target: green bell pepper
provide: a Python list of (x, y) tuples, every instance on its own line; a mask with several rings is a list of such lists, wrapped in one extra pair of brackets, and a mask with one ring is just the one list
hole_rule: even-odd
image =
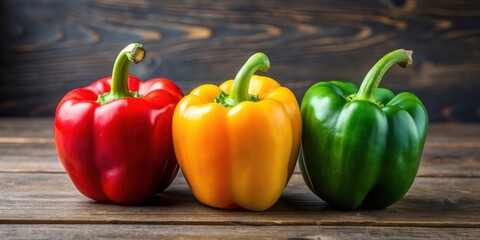
[(401, 49), (389, 53), (379, 60), (367, 74), (358, 90), (354, 84), (339, 81), (321, 82), (315, 84), (308, 89), (302, 101), (301, 107), (303, 126), (302, 146), (299, 162), (303, 178), (310, 190), (326, 202), (343, 209), (354, 209), (360, 206), (368, 208), (385, 208), (400, 200), (407, 192), (414, 180), (418, 169), (428, 127), (428, 115), (422, 102), (412, 93), (404, 92), (395, 96), (390, 90), (378, 88), (381, 78), (390, 67), (396, 64), (405, 67), (412, 63), (412, 52)]

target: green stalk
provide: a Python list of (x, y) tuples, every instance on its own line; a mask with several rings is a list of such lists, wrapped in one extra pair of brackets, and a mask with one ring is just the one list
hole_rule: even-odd
[(113, 67), (112, 76), (111, 91), (105, 94), (99, 95), (97, 102), (103, 104), (122, 98), (133, 97), (142, 97), (138, 93), (130, 92), (128, 88), (128, 78), (130, 61), (136, 64), (140, 62), (145, 58), (146, 52), (142, 45), (138, 43), (131, 43), (122, 50), (117, 57)]
[(223, 92), (214, 101), (226, 107), (230, 108), (244, 101), (258, 101), (258, 96), (248, 94), (250, 80), (253, 74), (258, 70), (260, 70), (264, 72), (268, 70), (270, 66), (269, 58), (263, 53), (256, 53), (250, 57), (242, 67), (237, 74), (234, 80), (231, 91), (229, 95)]
[(402, 67), (406, 67), (412, 64), (412, 57), (413, 51), (400, 49), (391, 52), (387, 54), (383, 57), (372, 67), (363, 80), (359, 90), (354, 99), (360, 100), (364, 100), (374, 102), (376, 102), (375, 93), (383, 76), (389, 68), (396, 64), (400, 65)]

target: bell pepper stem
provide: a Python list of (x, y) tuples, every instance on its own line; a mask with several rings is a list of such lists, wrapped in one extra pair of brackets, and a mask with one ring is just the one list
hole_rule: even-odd
[(107, 103), (117, 99), (129, 97), (139, 97), (138, 93), (130, 93), (128, 86), (128, 78), (130, 61), (136, 64), (140, 62), (145, 58), (146, 52), (142, 45), (138, 43), (131, 43), (124, 48), (118, 55), (114, 64), (111, 80), (111, 88), (110, 92), (100, 95), (97, 101), (101, 104)]
[(130, 62), (136, 64), (140, 62), (144, 59), (146, 53), (141, 44), (137, 43), (131, 43), (120, 52), (115, 62), (113, 69), (112, 76), (111, 93), (115, 95), (119, 98), (127, 97), (131, 97), (128, 87), (128, 73)]
[(402, 67), (406, 67), (412, 64), (413, 61), (412, 58), (413, 51), (410, 50), (398, 49), (387, 54), (378, 61), (370, 70), (366, 75), (354, 99), (360, 100), (364, 100), (368, 101), (375, 102), (375, 92), (378, 87), (381, 80), (383, 76), (389, 68), (396, 64), (400, 65)]
[(253, 74), (258, 70), (260, 70), (264, 72), (268, 70), (270, 66), (269, 58), (263, 53), (256, 53), (250, 57), (242, 67), (237, 74), (234, 80), (228, 99), (225, 100), (231, 105), (235, 105), (241, 102), (246, 101), (252, 99), (248, 93), (249, 86), (250, 80)]

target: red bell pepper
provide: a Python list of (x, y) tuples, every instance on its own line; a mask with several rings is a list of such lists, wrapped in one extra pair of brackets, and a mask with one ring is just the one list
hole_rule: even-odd
[(171, 80), (159, 78), (143, 82), (132, 76), (128, 76), (129, 62), (137, 63), (144, 59), (145, 51), (140, 44), (132, 43), (120, 52), (115, 63), (112, 76), (101, 79), (86, 87), (73, 90), (66, 94), (57, 107), (54, 122), (55, 145), (60, 159), (64, 167), (77, 189), (86, 196), (94, 200), (102, 202), (110, 201), (123, 204), (131, 204), (143, 202), (155, 193), (162, 191), (170, 185), (178, 171), (178, 165), (173, 148), (172, 135), (172, 117), (177, 103), (183, 96), (182, 92)]

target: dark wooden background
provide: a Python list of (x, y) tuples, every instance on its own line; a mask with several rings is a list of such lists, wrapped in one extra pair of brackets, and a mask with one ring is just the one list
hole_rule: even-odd
[(145, 80), (155, 77), (165, 77), (175, 80), (185, 93), (202, 83), (218, 83), (235, 76), (237, 70), (252, 53), (263, 50), (270, 58), (272, 66), (267, 74), (293, 90), (300, 102), (307, 88), (316, 82), (333, 79), (360, 82), (370, 67), (385, 53), (398, 48), (414, 49), (414, 66), (408, 69), (393, 68), (385, 77), (381, 85), (396, 92), (409, 91), (418, 95), (427, 107), (431, 121), (480, 122), (480, 1), (423, 0), (327, 1), (266, 0), (240, 1), (192, 1), (166, 0), (158, 1), (104, 0), (100, 1), (30, 0), (0, 0), (0, 30), (1, 34), (0, 73), (0, 116), (53, 116), (57, 103), (67, 91), (87, 85), (99, 78), (110, 75), (113, 62), (119, 50), (131, 42), (142, 42), (149, 53), (145, 61), (131, 68), (131, 73)]

